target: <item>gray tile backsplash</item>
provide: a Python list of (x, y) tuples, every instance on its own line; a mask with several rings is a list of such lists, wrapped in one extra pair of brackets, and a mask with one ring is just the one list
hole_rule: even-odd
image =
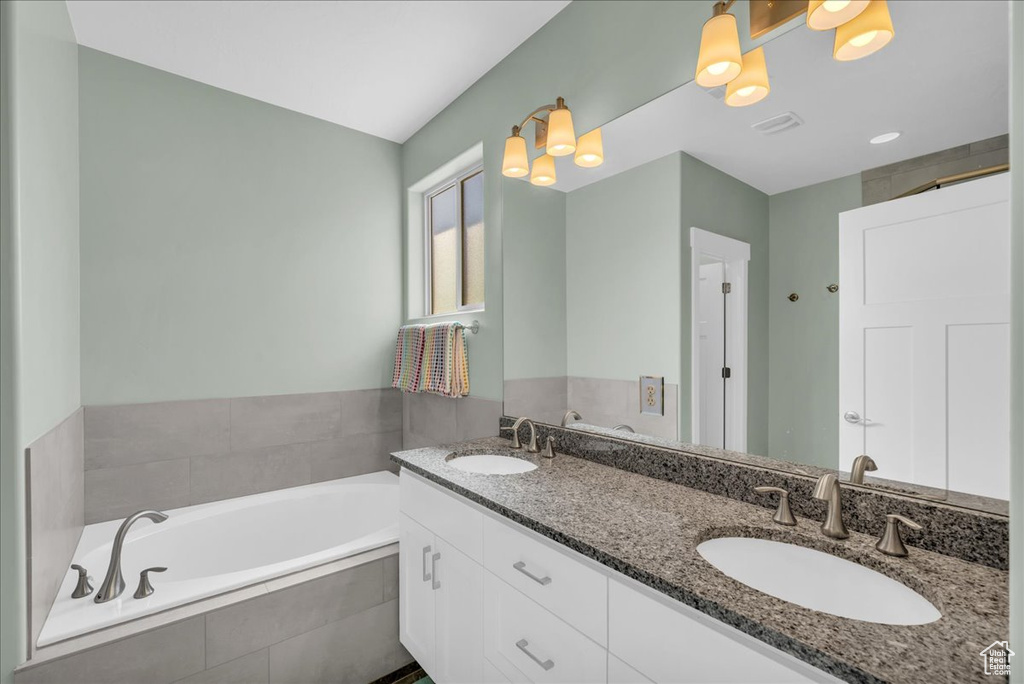
[(469, 396), (457, 400), (430, 394), (403, 394), (403, 443), (405, 449), (417, 448), (457, 442), (475, 438), (496, 435), (497, 421), (502, 414), (502, 402)]
[(83, 411), (79, 409), (52, 430), (31, 444), (26, 450), (28, 534), (26, 548), (29, 605), (28, 610), (30, 646), (35, 644), (46, 617), (67, 572), (84, 526), (84, 438)]
[[(85, 458), (85, 524), (123, 517), (141, 508), (173, 508), (393, 468), (387, 454), (402, 448), (403, 400), (397, 389), (372, 389), (353, 391), (205, 400), (193, 400), (117, 406), (88, 406), (84, 408)], [(451, 404), (453, 439), (455, 432), (455, 401), (436, 397), (439, 401)]]

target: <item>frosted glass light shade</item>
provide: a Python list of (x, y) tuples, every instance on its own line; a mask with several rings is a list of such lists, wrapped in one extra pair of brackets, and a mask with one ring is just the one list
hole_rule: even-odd
[(532, 173), (530, 178), (530, 182), (535, 185), (542, 186), (548, 186), (553, 185), (556, 181), (555, 162), (554, 158), (549, 154), (545, 154), (534, 160)]
[(546, 148), (547, 154), (554, 156), (565, 156), (573, 153), (576, 148), (576, 141), (571, 114), (569, 108), (559, 108), (551, 111), (549, 115)]
[(809, 28), (820, 31), (833, 29), (851, 20), (865, 10), (869, 4), (869, 0), (810, 0), (808, 8), (806, 21)]
[(742, 60), (742, 69), (739, 75), (727, 84), (725, 101), (728, 106), (739, 107), (751, 105), (765, 98), (770, 93), (770, 85), (763, 48), (759, 47), (743, 55)]
[(526, 143), (525, 139), (517, 134), (506, 139), (502, 171), (504, 176), (516, 178), (526, 176), (529, 172), (529, 166)]
[(848, 22), (837, 27), (834, 46), (834, 58), (838, 61), (851, 61), (865, 57), (879, 50), (891, 41), (894, 35), (894, 31), (886, 0), (872, 0), (864, 11)]
[(597, 128), (583, 135), (579, 138), (574, 158), (575, 164), (581, 167), (589, 168), (596, 167), (602, 164), (604, 160), (603, 149), (603, 143), (601, 129)]
[(723, 85), (731, 81), (740, 73), (742, 62), (738, 31), (735, 16), (724, 13), (713, 17), (703, 25), (695, 79), (700, 86), (710, 88)]

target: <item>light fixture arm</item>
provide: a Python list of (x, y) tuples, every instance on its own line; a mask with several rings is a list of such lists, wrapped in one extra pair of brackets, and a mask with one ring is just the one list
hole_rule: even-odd
[(734, 4), (735, 0), (722, 0), (714, 4), (713, 11), (713, 16), (718, 16), (727, 12), (728, 12), (732, 5)]
[[(546, 123), (536, 115), (542, 112), (548, 112), (565, 107), (563, 98), (559, 97), (555, 104), (547, 104), (537, 108), (527, 115), (518, 126), (514, 126), (514, 130), (518, 129), (520, 131), (525, 127), (528, 122), (532, 120), (537, 122)], [(513, 132), (514, 136), (519, 133)]]

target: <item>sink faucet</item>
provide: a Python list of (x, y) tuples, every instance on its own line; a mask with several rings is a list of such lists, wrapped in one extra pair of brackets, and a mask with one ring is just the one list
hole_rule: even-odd
[(828, 502), (826, 518), (821, 527), (822, 533), (831, 538), (840, 539), (848, 538), (849, 534), (842, 520), (841, 497), (841, 491), (839, 481), (835, 474), (828, 473), (819, 477), (813, 492), (813, 498)]
[(169, 518), (167, 514), (154, 510), (144, 510), (135, 513), (125, 519), (117, 531), (112, 548), (110, 560), (106, 575), (94, 599), (96, 603), (103, 603), (117, 598), (123, 591), (126, 585), (121, 570), (121, 553), (125, 537), (130, 527), (138, 520), (145, 517), (156, 523), (161, 523)]
[(518, 431), (520, 426), (525, 423), (530, 429), (530, 439), (526, 450), (531, 453), (539, 453), (540, 450), (537, 443), (536, 427), (532, 420), (526, 417), (519, 417), (511, 428), (501, 428), (504, 430), (512, 430), (512, 448), (517, 449), (522, 447), (519, 439), (519, 435)]
[(868, 455), (860, 455), (855, 458), (852, 467), (849, 481), (853, 484), (863, 484), (865, 471), (871, 472), (877, 470), (877, 466), (873, 460)]
[(576, 421), (582, 420), (582, 416), (575, 410), (569, 409), (564, 415), (561, 424), (562, 427), (566, 427), (570, 418), (574, 419)]

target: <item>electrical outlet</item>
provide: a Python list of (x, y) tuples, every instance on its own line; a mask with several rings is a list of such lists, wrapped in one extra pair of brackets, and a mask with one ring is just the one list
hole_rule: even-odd
[(651, 415), (664, 415), (664, 379), (660, 376), (640, 376), (640, 413)]

